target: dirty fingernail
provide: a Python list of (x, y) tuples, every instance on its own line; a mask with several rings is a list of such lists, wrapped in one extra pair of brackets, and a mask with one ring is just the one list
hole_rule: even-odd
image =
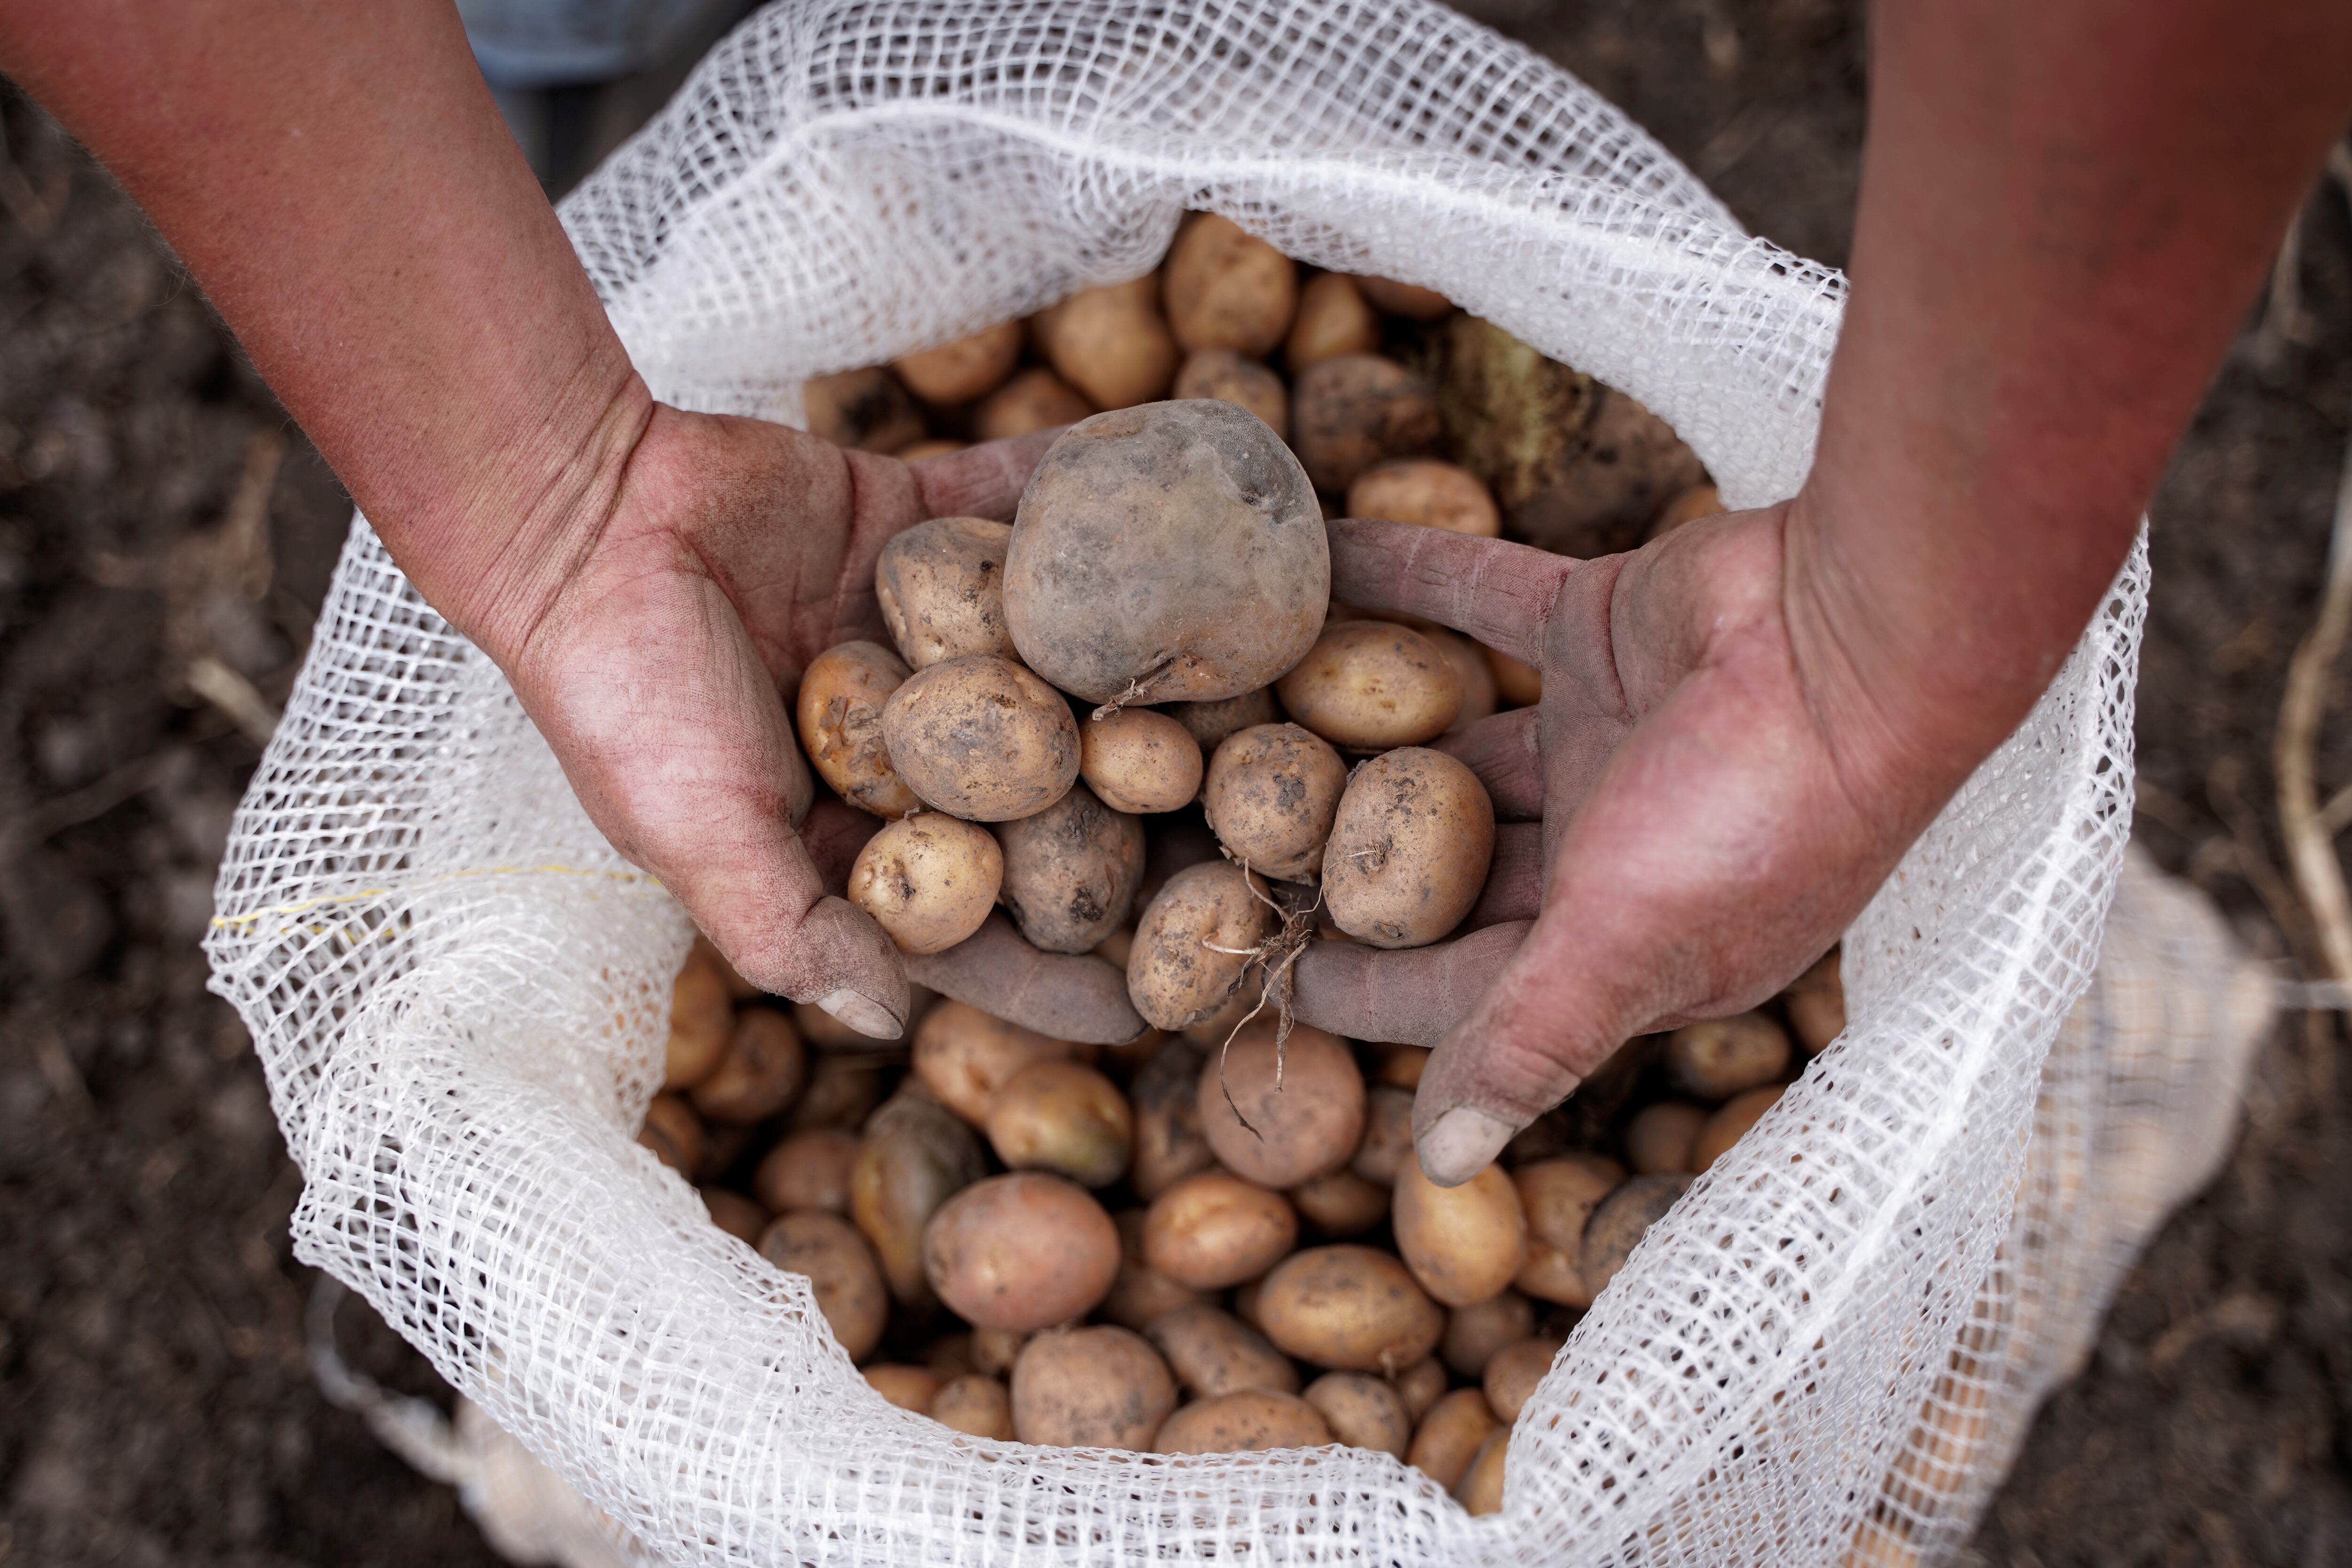
[(1473, 1107), (1460, 1106), (1443, 1113), (1417, 1142), (1423, 1172), (1438, 1186), (1460, 1186), (1494, 1161), (1518, 1129), (1508, 1122)]
[(898, 1038), (903, 1025), (887, 1009), (854, 989), (841, 987), (820, 998), (817, 1004), (825, 1012), (861, 1033), (873, 1038), (887, 1040)]

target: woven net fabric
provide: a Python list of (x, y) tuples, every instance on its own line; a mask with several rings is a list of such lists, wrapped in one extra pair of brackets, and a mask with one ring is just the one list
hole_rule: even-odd
[[(697, 1563), (1294, 1562), (1842, 1564), (1934, 1561), (1957, 1537), (2064, 1341), (2095, 1316), (2116, 1270), (2095, 1154), (2116, 1124), (2109, 1041), (2060, 1029), (2091, 976), (2129, 823), (2131, 695), (2147, 580), (2137, 555), (2045, 698), (1916, 845), (1848, 938), (1849, 1030), (1652, 1236), (1577, 1330), (1513, 1432), (1503, 1513), (1474, 1521), (1416, 1471), (1362, 1450), (1177, 1458), (971, 1440), (884, 1403), (829, 1337), (807, 1288), (711, 1227), (696, 1195), (631, 1141), (658, 1074), (668, 986), (691, 935), (681, 911), (594, 831), (498, 671), (425, 604), (356, 522), (307, 666), (236, 822), (209, 945), (216, 983), (251, 1028), (305, 1191), (292, 1222), (298, 1253), (362, 1293), (459, 1388), (652, 1555)], [(658, 395), (691, 406), (794, 419), (802, 379), (927, 346), (1154, 265), (1185, 207), (1221, 210), (1307, 262), (1425, 285), (1643, 401), (1679, 428), (1738, 506), (1790, 495), (1808, 466), (1843, 291), (1837, 275), (1750, 237), (1646, 135), (1562, 71), (1451, 13), (1415, 0), (822, 0), (764, 11), (718, 48), (664, 113), (563, 205), (562, 216), (626, 344)], [(2143, 1124), (2203, 1113), (2179, 1082), (2160, 1084)]]

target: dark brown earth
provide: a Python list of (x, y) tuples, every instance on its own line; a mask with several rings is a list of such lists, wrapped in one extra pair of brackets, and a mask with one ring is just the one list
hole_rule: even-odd
[[(463, 1563), (492, 1561), (446, 1489), (416, 1477), (320, 1396), (302, 1358), (310, 1275), (289, 1261), (285, 1221), (298, 1190), (241, 1028), (202, 988), (210, 873), (257, 746), (189, 676), (238, 708), (283, 699), (348, 517), (341, 496), (126, 202), (27, 103), (0, 89), (0, 1563)], [(2337, 1026), (2294, 1016), (2256, 1061), (2243, 1138), (2222, 1178), (2169, 1225), (2123, 1291), (2085, 1376), (2053, 1397), (1970, 1552), (1985, 1564), (2322, 1564), (2352, 1560), (2352, 1144)], [(2320, 193), (2302, 225), (2303, 342), (2248, 335), (2222, 371), (2154, 507), (2155, 597), (2139, 701), (2141, 834), (2160, 858), (2220, 899), (2250, 945), (2307, 974), (2311, 938), (2283, 871), (2270, 749), (2286, 661), (2312, 619), (2352, 392), (2352, 229), (2340, 192)], [(1759, 231), (1822, 260), (1844, 260), (1864, 110), (1859, 8), (1832, 0), (1489, 0), (1473, 9), (1574, 68), (1651, 128)], [(435, 1379), (394, 1337), (345, 1309), (346, 1351), (394, 1386), (428, 1392)], [(2320, 761), (2324, 789), (2352, 780), (2352, 719), (2336, 716)], [(235, 504), (240, 473), (266, 474), (280, 435), (285, 453), (260, 507)]]

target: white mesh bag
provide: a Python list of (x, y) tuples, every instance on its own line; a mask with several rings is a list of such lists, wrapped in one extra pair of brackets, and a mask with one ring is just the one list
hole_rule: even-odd
[[(1935, 1561), (1963, 1537), (2028, 1411), (2093, 1322), (2119, 1268), (2096, 1155), (2117, 1119), (2105, 1040), (2059, 1027), (2090, 977), (2129, 821), (2130, 704), (2146, 577), (2137, 555), (2049, 695), (1922, 838), (1847, 940), (1848, 1031), (1650, 1238), (1576, 1332), (1512, 1435), (1505, 1511), (1473, 1521), (1414, 1470), (1356, 1449), (1187, 1460), (977, 1442), (884, 1404), (832, 1342), (806, 1289), (709, 1225), (698, 1197), (631, 1140), (657, 1077), (668, 984), (690, 937), (683, 913), (593, 831), (499, 672), (426, 607), (357, 523), (299, 684), (236, 821), (210, 946), (218, 988), (251, 1028), (305, 1191), (292, 1222), (298, 1252), (362, 1293), (458, 1387), (652, 1553), (679, 1563), (1138, 1563), (1181, 1558), (1396, 1563), (1870, 1563)], [(1808, 465), (1843, 290), (1836, 275), (1751, 238), (1651, 140), (1557, 68), (1446, 11), (1417, 1), (820, 0), (765, 11), (716, 50), (665, 113), (563, 205), (565, 223), (656, 395), (693, 407), (796, 418), (799, 380), (942, 340), (1154, 265), (1186, 206), (1221, 210), (1307, 262), (1424, 284), (1646, 402), (1677, 426), (1739, 507), (1791, 494)], [(2212, 1105), (2195, 1083), (2141, 1073), (2158, 1086), (2132, 1112), (2159, 1134)]]

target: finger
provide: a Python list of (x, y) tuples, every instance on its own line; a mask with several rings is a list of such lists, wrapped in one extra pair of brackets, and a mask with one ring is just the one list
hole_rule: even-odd
[(1295, 1010), (1299, 1020), (1343, 1036), (1370, 1041), (1433, 1046), (1469, 1011), (1504, 967), (1529, 928), (1523, 921), (1488, 926), (1459, 939), (1416, 949), (1386, 951), (1348, 942), (1322, 941), (1310, 945), (1294, 967)]
[(1500, 821), (1538, 821), (1545, 812), (1545, 784), (1538, 742), (1538, 709), (1522, 708), (1489, 716), (1432, 742), (1433, 747), (1452, 756), (1469, 767), (1486, 789)]
[(908, 957), (908, 969), (917, 982), (990, 1013), (1055, 1038), (1097, 1044), (1122, 1044), (1141, 1035), (1147, 1025), (1129, 998), (1124, 973), (1098, 956), (1044, 953), (1022, 939), (1004, 914), (993, 912), (975, 935), (939, 954)]
[(1020, 496), (1040, 459), (1066, 427), (1055, 427), (924, 459), (909, 465), (928, 517), (976, 516), (1001, 521), (1011, 521)]
[(1540, 822), (1499, 824), (1487, 879), (1475, 904), (1455, 931), (1458, 936), (1499, 924), (1534, 921), (1540, 907), (1544, 866), (1544, 833)]
[(1392, 521), (1349, 518), (1327, 524), (1331, 546), (1333, 600), (1349, 604), (1416, 614), (1454, 628), (1505, 654), (1538, 668), (1544, 663), (1544, 628), (1561, 589), (1585, 563), (1528, 547)]

